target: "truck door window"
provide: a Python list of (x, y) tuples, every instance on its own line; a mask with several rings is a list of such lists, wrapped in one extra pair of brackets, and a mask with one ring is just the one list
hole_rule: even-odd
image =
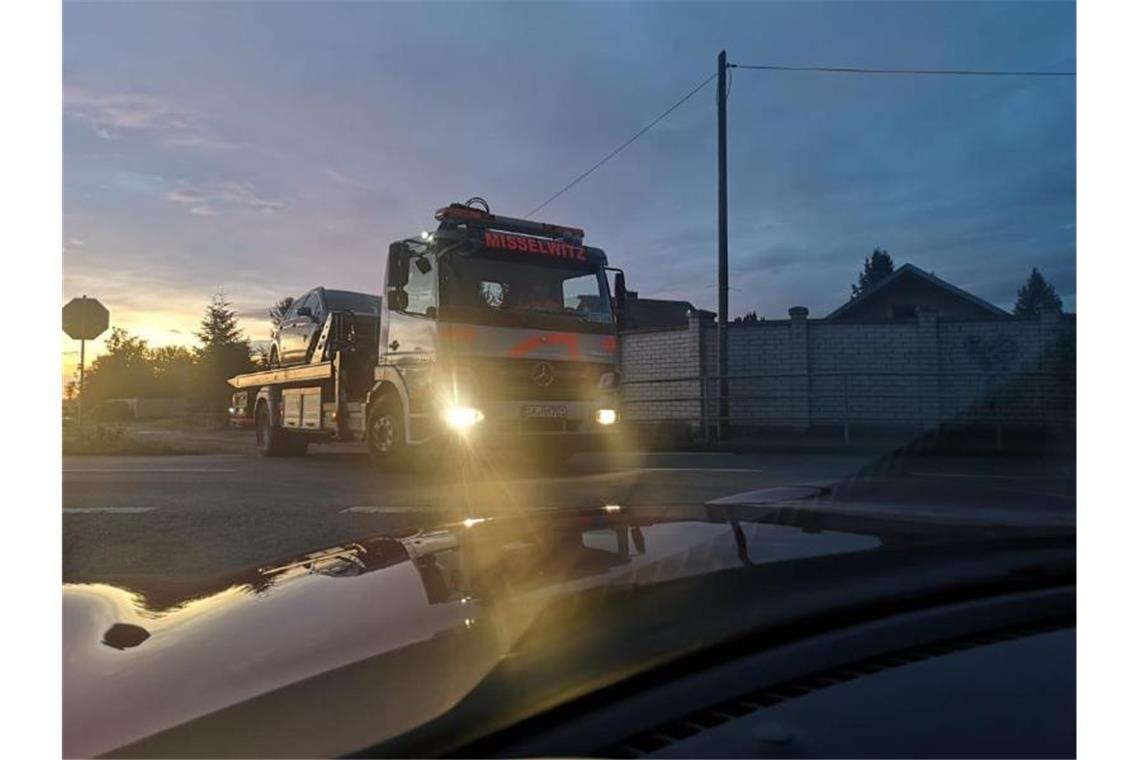
[(436, 267), (425, 273), (412, 264), (408, 269), (408, 279), (405, 289), (407, 296), (407, 306), (403, 311), (413, 314), (427, 315), (429, 308), (435, 310), (437, 305), (436, 300)]
[(610, 321), (609, 305), (601, 290), (598, 276), (594, 272), (577, 276), (572, 276), (562, 280), (562, 292), (563, 308), (576, 312), (594, 321), (605, 323)]

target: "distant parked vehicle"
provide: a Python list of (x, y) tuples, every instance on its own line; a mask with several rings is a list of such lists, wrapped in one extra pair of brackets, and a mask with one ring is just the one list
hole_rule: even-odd
[(371, 294), (340, 290), (328, 290), (322, 287), (316, 287), (295, 300), (282, 318), (279, 328), (274, 332), (269, 352), (269, 366), (273, 368), (308, 363), (317, 337), (330, 313), (351, 313), (357, 318), (379, 320), (381, 297)]

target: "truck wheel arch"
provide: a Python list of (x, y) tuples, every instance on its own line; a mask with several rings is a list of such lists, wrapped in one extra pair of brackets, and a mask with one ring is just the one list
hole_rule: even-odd
[(399, 400), (400, 404), (405, 416), (404, 433), (405, 442), (410, 443), (410, 426), (406, 424), (409, 405), (407, 392), (402, 379), (395, 370), (385, 368), (381, 379), (376, 382), (365, 399), (366, 419), (377, 402), (387, 394), (395, 394)]

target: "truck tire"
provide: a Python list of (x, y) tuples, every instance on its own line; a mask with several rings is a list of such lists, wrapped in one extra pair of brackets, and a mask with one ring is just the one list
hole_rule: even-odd
[(407, 460), (407, 447), (404, 429), (404, 415), (402, 405), (394, 393), (386, 393), (369, 407), (367, 422), (367, 441), (370, 460), (376, 468), (388, 470), (397, 469), (405, 465)]
[(305, 455), (309, 441), (303, 437), (291, 434), (271, 424), (269, 406), (264, 400), (257, 403), (255, 415), (255, 423), (257, 446), (259, 452), (262, 456), (273, 457)]

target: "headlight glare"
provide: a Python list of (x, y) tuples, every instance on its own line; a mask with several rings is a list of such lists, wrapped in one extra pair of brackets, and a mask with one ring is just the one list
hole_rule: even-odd
[(450, 427), (459, 431), (466, 431), (484, 419), (484, 415), (482, 411), (471, 407), (451, 407), (446, 412), (444, 416), (445, 420)]

